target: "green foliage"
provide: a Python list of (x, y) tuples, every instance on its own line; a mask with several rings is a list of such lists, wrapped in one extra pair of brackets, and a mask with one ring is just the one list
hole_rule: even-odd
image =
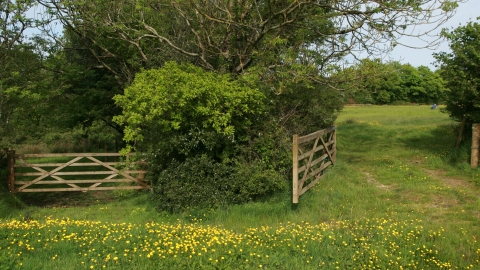
[(441, 33), (447, 38), (452, 53), (441, 52), (434, 55), (440, 67), (440, 71), (450, 90), (447, 100), (445, 110), (454, 120), (461, 121), (465, 116), (467, 124), (476, 123), (480, 122), (480, 77), (479, 73), (480, 67), (480, 24), (476, 22), (470, 22), (451, 31), (445, 30)]
[[(0, 86), (0, 144), (6, 146), (13, 147), (20, 144), (41, 142), (45, 133), (70, 133), (71, 129), (95, 126), (95, 122), (102, 121), (114, 128), (119, 127), (112, 124), (111, 119), (114, 115), (119, 113), (119, 108), (115, 107), (112, 97), (116, 94), (121, 93), (122, 89), (115, 80), (113, 74), (104, 69), (98, 68), (97, 59), (87, 50), (77, 48), (85, 47), (82, 39), (67, 31), (64, 34), (63, 38), (49, 39), (52, 35), (45, 34), (46, 28), (51, 27), (50, 13), (36, 14), (34, 19), (30, 14), (39, 3), (31, 0), (19, 0), (17, 1), (1, 1), (0, 6), (0, 38), (1, 42), (0, 47)], [(118, 129), (116, 137), (123, 131)]]
[(212, 72), (206, 72), (192, 65), (179, 65), (170, 61), (163, 68), (144, 71), (138, 74), (131, 86), (125, 89), (125, 94), (115, 96), (116, 103), (123, 109), (123, 114), (114, 118), (117, 123), (125, 125), (125, 133), (124, 140), (132, 146), (141, 151), (152, 151), (160, 153), (166, 160), (170, 158), (190, 155), (198, 153), (207, 153), (211, 156), (217, 158), (227, 157), (232, 154), (231, 149), (236, 142), (247, 140), (246, 136), (249, 126), (263, 114), (263, 94), (256, 89), (252, 89), (230, 79), (228, 75), (217, 75)]
[(5, 144), (10, 143), (12, 138), (18, 137), (27, 134), (34, 136), (38, 135), (39, 129), (33, 128), (41, 122), (46, 91), (44, 83), (47, 76), (41, 71), (42, 62), (40, 58), (34, 51), (34, 45), (27, 43), (12, 46), (3, 57), (7, 59), (0, 59), (1, 64), (0, 75), (0, 140)]
[(432, 72), (427, 66), (421, 66), (417, 68), (413, 67), (408, 64), (402, 64), (398, 62), (393, 62), (383, 63), (378, 60), (370, 60), (366, 59), (356, 66), (342, 71), (350, 74), (352, 82), (345, 87), (349, 87), (349, 93), (347, 97), (358, 103), (386, 104), (403, 103), (419, 103), (426, 104), (441, 103), (445, 98), (447, 90), (441, 77), (437, 72)]
[(64, 37), (65, 41), (62, 45), (65, 49), (57, 51), (48, 60), (46, 64), (48, 69), (54, 72), (55, 76), (51, 86), (57, 89), (55, 97), (52, 95), (50, 104), (56, 104), (49, 108), (56, 113), (47, 118), (54, 123), (56, 127), (71, 129), (80, 127), (83, 128), (89, 128), (99, 124), (96, 122), (101, 121), (110, 126), (117, 131), (117, 137), (120, 138), (122, 133), (122, 129), (112, 121), (113, 116), (118, 114), (122, 111), (113, 103), (113, 96), (119, 94), (123, 93), (123, 89), (126, 83), (113, 74), (108, 70), (98, 65), (97, 60), (89, 51), (76, 48), (83, 48), (87, 46), (89, 41), (84, 37), (80, 37), (69, 29), (64, 31)]
[(162, 69), (149, 70), (139, 73), (131, 86), (126, 89), (124, 95), (115, 97), (116, 102), (123, 108), (123, 114), (114, 119), (120, 124), (125, 124), (125, 141), (130, 143), (126, 150), (134, 149), (137, 151), (146, 152), (151, 171), (150, 180), (155, 187), (153, 199), (161, 210), (178, 211), (191, 207), (214, 207), (234, 203), (242, 203), (262, 197), (282, 188), (285, 181), (283, 176), (288, 167), (287, 151), (279, 138), (282, 134), (277, 133), (280, 129), (271, 116), (266, 113), (265, 95), (258, 90), (246, 86), (240, 80), (232, 81), (228, 75), (218, 75), (212, 72), (206, 72), (192, 65), (180, 65), (169, 61)]
[[(256, 72), (264, 83), (270, 84), (278, 90), (289, 80), (306, 80), (314, 82), (330, 83), (330, 74), (339, 66), (338, 62), (348, 54), (355, 54), (358, 50), (373, 54), (384, 52), (390, 47), (382, 44), (393, 42), (406, 33), (404, 29), (421, 24), (430, 25), (419, 32), (418, 36), (426, 35), (452, 14), (459, 0), (433, 1), (427, 10), (422, 8), (424, 1), (407, 1), (349, 0), (340, 5), (337, 1), (324, 1), (320, 4), (311, 0), (285, 1), (213, 1), (141, 0), (96, 1), (70, 0), (61, 1), (39, 0), (64, 23), (66, 28), (83, 40), (82, 49), (87, 48), (101, 66), (110, 71), (123, 85), (127, 85), (141, 68), (159, 68), (167, 61), (188, 62), (206, 69), (235, 75)], [(347, 25), (336, 23), (340, 21), (349, 21)]]
[[(207, 72), (192, 65), (180, 65), (169, 61), (163, 68), (144, 71), (138, 74), (132, 85), (125, 89), (125, 94), (116, 96), (115, 100), (123, 110), (123, 114), (114, 118), (117, 123), (125, 125), (125, 139), (129, 144), (125, 151), (135, 150), (141, 152), (146, 152), (151, 172), (150, 181), (157, 187), (155, 200), (172, 199), (172, 203), (158, 201), (159, 208), (176, 211), (195, 206), (212, 207), (225, 204), (242, 203), (274, 193), (291, 174), (291, 138), (293, 134), (307, 134), (332, 125), (343, 104), (343, 100), (336, 90), (316, 85), (312, 86), (304, 82), (287, 83), (282, 94), (278, 95), (270, 90), (254, 76), (242, 76), (236, 80), (231, 80), (229, 75), (218, 75), (213, 72)], [(230, 185), (201, 186), (202, 181), (212, 178), (212, 183), (227, 181)], [(220, 195), (215, 199), (204, 195), (217, 192), (225, 193), (225, 199)], [(180, 198), (197, 195), (189, 200)], [(199, 168), (194, 162), (203, 164)], [(186, 169), (189, 165), (195, 169)], [(185, 193), (185, 189), (194, 191)]]
[(390, 103), (391, 99), (391, 95), (388, 91), (384, 90), (380, 90), (378, 93), (376, 100), (378, 101), (376, 102), (382, 104), (386, 104)]
[(0, 147), (8, 145), (18, 137), (27, 134), (34, 136), (38, 135), (40, 129), (39, 125), (43, 116), (47, 114), (44, 109), (48, 94), (52, 90), (47, 86), (50, 79), (50, 73), (45, 70), (43, 61), (47, 53), (41, 54), (39, 50), (45, 42), (41, 37), (28, 38), (27, 31), (49, 24), (45, 17), (32, 18), (27, 14), (36, 7), (38, 1), (28, 0), (7, 0), (0, 2), (0, 114)]
[(215, 208), (232, 204), (240, 204), (263, 198), (285, 188), (286, 182), (283, 177), (279, 176), (273, 169), (267, 167), (265, 163), (260, 162), (250, 163), (223, 163), (217, 162), (205, 155), (189, 157), (182, 162), (174, 160), (151, 181), (154, 183), (152, 198), (160, 211), (176, 212), (183, 211), (187, 209), (202, 208)]
[(294, 134), (305, 135), (333, 125), (339, 112), (343, 109), (344, 98), (338, 90), (325, 86), (316, 84), (312, 85), (302, 82), (297, 82), (287, 85), (287, 89), (281, 95), (275, 95), (269, 92), (268, 98), (273, 101), (273, 108), (270, 114), (273, 115), (290, 140)]

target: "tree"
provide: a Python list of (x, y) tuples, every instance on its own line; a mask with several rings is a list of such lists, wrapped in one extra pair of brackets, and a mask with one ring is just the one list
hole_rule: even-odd
[(348, 97), (359, 103), (364, 103), (387, 104), (398, 102), (427, 103), (438, 103), (444, 100), (446, 90), (442, 79), (439, 74), (431, 71), (428, 67), (422, 66), (416, 68), (408, 64), (402, 64), (396, 61), (383, 63), (379, 60), (374, 60), (364, 59), (359, 64), (343, 72), (349, 73), (353, 76), (361, 79), (353, 85)]
[[(136, 73), (142, 69), (161, 68), (167, 61), (188, 62), (207, 70), (231, 75), (233, 80), (243, 77), (255, 77), (259, 79), (255, 88), (267, 95), (272, 94), (272, 102), (282, 103), (280, 94), (296, 90), (316, 89), (310, 95), (332, 96), (327, 87), (338, 89), (335, 73), (339, 70), (343, 58), (350, 53), (355, 56), (358, 51), (365, 51), (373, 55), (382, 54), (398, 44), (398, 39), (403, 35), (420, 36), (428, 32), (411, 34), (408, 29), (419, 24), (429, 24), (433, 29), (450, 17), (460, 0), (426, 0), (404, 1), (348, 0), (341, 1), (295, 0), (265, 1), (243, 0), (202, 1), (158, 0), (120, 0), (116, 1), (96, 0), (65, 0), (61, 1), (38, 0), (61, 20), (68, 34), (66, 39), (69, 43), (65, 48), (68, 54), (83, 55), (74, 61), (83, 61), (79, 66), (93, 74), (88, 80), (93, 81), (100, 79), (97, 75), (109, 73), (108, 81), (117, 80), (118, 90), (129, 86), (133, 81)], [(277, 105), (277, 117), (283, 119), (291, 113), (304, 114), (303, 106), (285, 106)], [(105, 88), (81, 86), (87, 92), (102, 91), (102, 101), (118, 93)], [(338, 106), (334, 105), (325, 110), (323, 119), (333, 119)], [(114, 110), (103, 111), (100, 107), (96, 115), (110, 116)], [(380, 96), (383, 102), (388, 102), (389, 96), (384, 91)], [(75, 95), (83, 101), (85, 96), (78, 92)]]
[(444, 52), (433, 54), (440, 69), (441, 75), (447, 83), (447, 85), (450, 90), (448, 94), (445, 111), (449, 113), (450, 117), (458, 121), (464, 121), (468, 125), (480, 122), (480, 59), (480, 24), (476, 22), (470, 22), (463, 26), (460, 26), (452, 30), (443, 29), (442, 35), (448, 40), (451, 51), (450, 53)]
[(437, 104), (442, 103), (445, 101), (448, 91), (447, 87), (445, 82), (438, 71), (432, 72), (429, 67), (425, 66), (421, 66), (417, 68), (420, 79), (421, 77), (420, 87), (425, 90), (422, 94), (417, 96), (418, 103), (426, 103), (433, 104), (431, 103)]
[(246, 0), (200, 1), (157, 0), (81, 1), (75, 0), (55, 1), (42, 0), (44, 4), (54, 10), (65, 25), (84, 39), (86, 46), (99, 63), (127, 84), (131, 82), (135, 73), (142, 67), (160, 67), (167, 61), (191, 62), (206, 69), (236, 75), (248, 72), (256, 72), (279, 93), (284, 90), (282, 83), (287, 80), (305, 80), (330, 84), (332, 67), (346, 55), (362, 51), (379, 54), (398, 44), (398, 38), (404, 35), (421, 35), (429, 32), (411, 34), (407, 28), (420, 24), (431, 24), (433, 29), (451, 16), (459, 0), (426, 0), (404, 1), (349, 0), (337, 1), (299, 0), (261, 1)]
[[(25, 14), (36, 5), (36, 1), (32, 0), (9, 0), (0, 2), (0, 131), (1, 145), (9, 137), (15, 137), (21, 127), (30, 133), (34, 133), (36, 124), (38, 124), (41, 114), (42, 105), (40, 101), (45, 98), (44, 94), (48, 91), (47, 82), (49, 74), (43, 67), (43, 63), (45, 56), (40, 50), (40, 46), (46, 41), (38, 37), (32, 38), (27, 38), (25, 34), (27, 30), (39, 27), (48, 23), (49, 19), (36, 19), (30, 18)], [(25, 120), (29, 121), (28, 125)]]
[(55, 83), (58, 89), (58, 93), (54, 100), (55, 108), (51, 108), (59, 117), (54, 120), (60, 128), (73, 128), (77, 126), (88, 127), (97, 121), (101, 122), (117, 131), (119, 135), (123, 132), (122, 128), (112, 121), (113, 116), (120, 114), (122, 110), (113, 103), (113, 96), (123, 93), (123, 85), (116, 80), (114, 74), (111, 73), (102, 66), (99, 66), (97, 61), (84, 45), (82, 38), (78, 36), (67, 28), (64, 32), (61, 50), (56, 51), (50, 59), (48, 63), (50, 70), (54, 71), (55, 75)]

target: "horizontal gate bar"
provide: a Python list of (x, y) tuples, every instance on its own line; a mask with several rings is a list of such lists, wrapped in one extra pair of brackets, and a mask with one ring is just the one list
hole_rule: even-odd
[(96, 156), (105, 157), (109, 156), (112, 157), (119, 156), (123, 156), (119, 153), (58, 153), (56, 154), (17, 154), (16, 153), (15, 158), (23, 158), (44, 157), (86, 157), (91, 156), (89, 157)]
[[(91, 179), (87, 180), (55, 180), (39, 181), (33, 184), (69, 184), (74, 183), (72, 184), (85, 183), (112, 183), (133, 182), (137, 182), (130, 179), (108, 179), (104, 180), (100, 179)], [(29, 183), (29, 181), (15, 181), (15, 185), (16, 184), (20, 185)]]
[[(109, 171), (87, 171), (81, 172), (83, 171), (79, 171), (77, 172), (56, 172), (50, 175), (53, 175), (51, 176), (66, 175), (101, 175), (114, 174), (117, 172)], [(37, 176), (44, 175), (44, 173), (40, 172), (32, 172), (30, 173), (15, 173), (15, 176)]]
[[(65, 163), (39, 163), (33, 164), (15, 164), (15, 167), (57, 167), (62, 165)], [(91, 163), (74, 163), (69, 165), (69, 167), (74, 167), (93, 166), (103, 166), (97, 163), (93, 163), (89, 162)], [(119, 165), (123, 165), (126, 163), (120, 162), (105, 162), (105, 164), (112, 165), (112, 166)]]
[(298, 139), (297, 143), (300, 144), (311, 140), (323, 135), (331, 132), (337, 129), (337, 127), (335, 126), (330, 128), (329, 128), (312, 133), (304, 136), (298, 137)]
[(146, 189), (149, 187), (137, 186), (118, 186), (114, 187), (107, 187), (79, 188), (47, 188), (29, 189), (27, 188), (17, 192), (47, 192), (68, 191), (94, 191), (99, 190), (97, 191), (104, 190), (131, 190), (129, 189), (135, 190), (142, 189)]

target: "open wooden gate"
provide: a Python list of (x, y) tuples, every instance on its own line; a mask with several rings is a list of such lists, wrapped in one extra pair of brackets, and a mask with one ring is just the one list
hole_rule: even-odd
[(150, 187), (144, 182), (144, 178), (146, 171), (141, 169), (130, 169), (125, 167), (126, 162), (115, 162), (121, 155), (117, 153), (73, 153), (51, 154), (15, 154), (15, 150), (8, 150), (8, 165), (10, 174), (8, 179), (10, 192), (39, 192), (72, 191), (113, 190), (138, 189), (146, 189)]
[(308, 135), (299, 137), (298, 135), (293, 135), (293, 203), (298, 203), (298, 198), (317, 183), (324, 174), (325, 169), (329, 166), (335, 164), (336, 160), (336, 126), (312, 133)]

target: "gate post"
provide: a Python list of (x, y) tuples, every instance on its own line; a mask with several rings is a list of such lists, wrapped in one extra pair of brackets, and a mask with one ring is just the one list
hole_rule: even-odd
[(293, 184), (292, 197), (293, 195), (292, 201), (295, 205), (296, 203), (297, 205), (299, 196), (298, 193), (298, 136), (296, 133), (293, 137), (293, 143), (292, 147), (293, 157), (293, 166), (292, 170), (293, 176), (292, 186)]
[(15, 173), (14, 167), (15, 163), (15, 150), (13, 150), (8, 148), (6, 149), (7, 153), (7, 166), (9, 175), (8, 178), (8, 184), (9, 190), (10, 192), (14, 192), (14, 181), (15, 177), (14, 173)]
[(478, 167), (479, 149), (480, 126), (480, 124), (473, 124), (472, 129), (472, 138), (471, 157), (471, 168), (475, 169), (476, 168)]
[(332, 151), (333, 149), (332, 160), (332, 164), (335, 164), (336, 162), (336, 152), (337, 138), (336, 140), (337, 134), (337, 127), (338, 126), (334, 125), (334, 130), (331, 132), (333, 132), (332, 136), (333, 144)]

